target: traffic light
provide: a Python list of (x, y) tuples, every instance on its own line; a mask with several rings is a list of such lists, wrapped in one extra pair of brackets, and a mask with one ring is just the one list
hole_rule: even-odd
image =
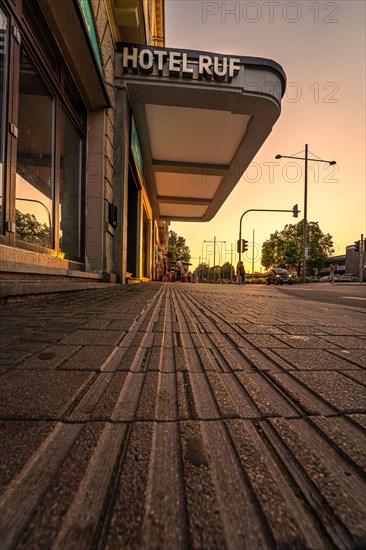
[(356, 241), (354, 243), (354, 251), (357, 253), (361, 252), (360, 251), (360, 240)]
[(299, 213), (300, 212), (298, 208), (298, 204), (294, 205), (292, 210), (293, 214), (293, 217), (297, 218)]
[(237, 252), (240, 253), (245, 252), (247, 249), (248, 251), (248, 241), (243, 239), (237, 241)]

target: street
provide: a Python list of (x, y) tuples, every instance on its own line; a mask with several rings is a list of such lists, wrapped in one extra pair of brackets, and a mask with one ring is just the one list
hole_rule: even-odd
[(366, 547), (366, 335), (365, 286), (356, 284), (287, 286), (149, 283), (65, 294), (33, 301), (6, 304), (1, 307), (1, 369), (0, 400), (1, 548), (112, 549), (257, 549), (270, 548), (353, 549)]
[(319, 283), (315, 284), (299, 284), (293, 285), (290, 289), (286, 286), (280, 287), (280, 290), (288, 290), (297, 297), (308, 300), (320, 301), (326, 303), (332, 303), (342, 305), (347, 305), (366, 308), (366, 285), (357, 283)]

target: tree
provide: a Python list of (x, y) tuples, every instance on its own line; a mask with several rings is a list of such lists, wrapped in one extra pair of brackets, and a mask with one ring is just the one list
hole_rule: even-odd
[[(288, 269), (296, 269), (299, 274), (302, 268), (303, 230), (303, 220), (295, 224), (288, 224), (281, 232), (277, 231), (271, 235), (269, 239), (263, 243), (261, 263), (267, 269), (271, 267), (282, 267)], [(324, 234), (320, 228), (318, 222), (308, 222), (307, 231), (307, 246), (308, 250), (307, 261), (307, 267), (308, 273), (312, 273), (316, 268), (320, 270), (325, 264), (326, 258), (334, 252), (333, 242), (330, 234)]]
[(199, 279), (200, 280), (207, 279), (208, 277), (209, 272), (210, 268), (209, 265), (205, 262), (201, 263), (200, 263), (195, 270), (194, 273), (196, 273)]
[(178, 236), (176, 232), (169, 230), (168, 247), (168, 258), (172, 261), (177, 261), (178, 259), (189, 262), (191, 257), (189, 248), (186, 244), (185, 238)]
[(16, 238), (46, 247), (51, 247), (50, 238), (50, 228), (46, 223), (41, 224), (32, 213), (23, 213), (16, 209)]
[(223, 264), (221, 268), (221, 276), (225, 279), (231, 280), (229, 279), (231, 279), (233, 274), (234, 274), (234, 270), (232, 264), (229, 263), (231, 262), (227, 262)]

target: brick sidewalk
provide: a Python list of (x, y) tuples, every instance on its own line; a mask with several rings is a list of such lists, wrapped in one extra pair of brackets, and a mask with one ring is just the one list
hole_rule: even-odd
[(2, 337), (0, 390), (1, 462), (1, 548), (54, 548), (165, 549), (360, 548), (366, 546), (366, 400), (365, 353), (366, 341), (364, 315), (354, 309), (340, 329), (333, 312), (343, 312), (342, 306), (321, 307), (266, 288), (216, 285), (151, 284), (75, 293), (33, 302), (10, 304), (1, 308)]

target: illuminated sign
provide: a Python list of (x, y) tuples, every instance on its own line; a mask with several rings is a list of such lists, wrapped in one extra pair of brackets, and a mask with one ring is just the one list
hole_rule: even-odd
[(172, 51), (156, 48), (157, 49), (131, 47), (123, 46), (122, 63), (123, 69), (147, 75), (163, 76), (194, 79), (201, 79), (231, 82), (233, 78), (237, 76), (241, 70), (240, 59), (238, 58), (205, 54), (197, 54), (194, 58), (188, 57), (188, 53), (183, 51)]

